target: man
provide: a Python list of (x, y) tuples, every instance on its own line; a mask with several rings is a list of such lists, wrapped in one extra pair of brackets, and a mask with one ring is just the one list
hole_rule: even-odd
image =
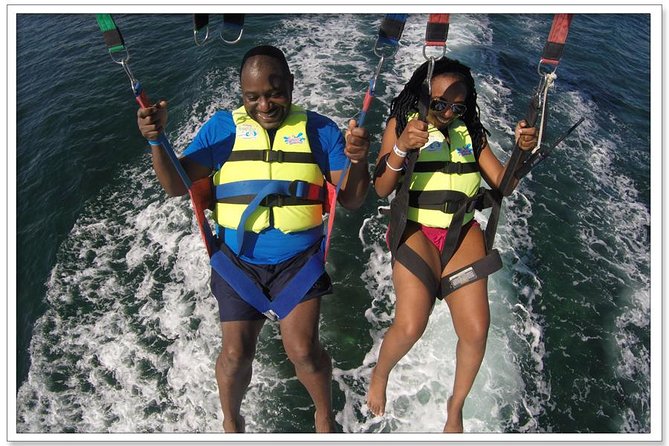
[[(348, 209), (356, 209), (364, 202), (370, 181), (367, 162), (369, 139), (367, 131), (350, 122), (344, 138), (335, 123), (322, 115), (304, 110), (292, 103), (293, 78), (282, 50), (271, 46), (258, 46), (248, 51), (242, 60), (240, 77), (243, 106), (233, 112), (223, 111), (216, 113), (200, 130), (180, 161), (192, 181), (212, 175), (218, 201), (213, 215), (217, 223), (219, 249), (235, 266), (237, 276), (249, 277), (268, 296), (276, 297), (312, 256), (321, 256), (323, 200), (326, 180), (334, 185), (340, 181), (347, 156), (352, 163), (339, 195), (339, 203)], [(225, 279), (227, 269), (219, 273), (212, 268), (211, 289), (218, 301), (223, 343), (216, 365), (216, 373), (226, 432), (244, 432), (244, 421), (240, 414), (241, 402), (251, 379), (252, 363), (259, 334), (266, 318), (234, 284), (234, 274)], [(335, 428), (331, 405), (331, 360), (319, 341), (318, 323), (321, 296), (331, 293), (331, 281), (321, 265), (313, 285), (279, 323), (283, 345), (301, 383), (305, 386), (315, 405), (315, 432), (333, 432)], [(162, 186), (170, 196), (181, 196), (188, 192), (162, 149), (154, 143), (167, 122), (167, 104), (162, 100), (158, 105), (138, 110), (138, 125), (143, 135), (151, 143), (154, 169)], [(292, 184), (290, 180), (308, 185), (309, 197), (277, 197), (277, 194), (258, 197), (259, 192), (250, 185)]]

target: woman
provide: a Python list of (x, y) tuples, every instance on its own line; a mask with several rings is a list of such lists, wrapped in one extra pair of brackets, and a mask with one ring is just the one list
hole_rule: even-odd
[[(415, 266), (394, 258), (393, 279), (396, 295), (395, 319), (385, 335), (380, 350), (378, 361), (372, 372), (367, 404), (373, 415), (382, 415), (385, 410), (387, 381), (390, 371), (423, 334), (436, 298), (445, 299), (449, 307), (458, 341), (456, 349), (456, 367), (453, 391), (447, 402), (447, 419), (443, 432), (463, 432), (462, 409), (483, 359), (490, 319), (487, 292), (487, 277), (476, 280), (444, 296), (439, 289), (440, 279), (484, 257), (486, 253), (484, 234), (473, 216), (473, 210), (465, 214), (453, 255), (442, 264), (442, 249), (454, 210), (425, 209), (413, 197), (427, 190), (454, 190), (471, 198), (477, 194), (482, 176), (491, 187), (499, 188), (505, 169), (487, 144), (487, 131), (480, 122), (474, 81), (469, 68), (455, 60), (443, 58), (436, 61), (432, 72), (430, 96), (424, 87), (429, 61), (420, 66), (398, 96), (393, 100), (378, 159), (374, 185), (378, 196), (385, 197), (399, 187), (410, 151), (418, 150), (419, 154), (409, 185), (409, 198), (405, 205), (406, 225), (401, 234), (392, 234), (394, 227), (392, 221), (389, 230), (390, 238), (401, 236), (396, 243), (421, 257), (416, 262), (424, 265), (422, 277)], [(536, 129), (527, 127), (522, 120), (515, 128), (516, 141), (522, 150), (530, 150), (537, 145)], [(453, 174), (440, 166), (462, 164), (460, 171)], [(419, 119), (417, 112), (420, 104), (429, 104), (424, 112), (424, 120)]]

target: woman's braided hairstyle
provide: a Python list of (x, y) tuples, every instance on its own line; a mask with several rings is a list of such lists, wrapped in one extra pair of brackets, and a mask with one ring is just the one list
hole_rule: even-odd
[[(460, 78), (467, 85), (467, 96), (465, 100), (467, 111), (459, 118), (465, 123), (472, 140), (477, 157), (487, 140), (485, 135), (489, 133), (480, 122), (480, 113), (477, 103), (477, 95), (474, 80), (471, 74), (470, 68), (456, 60), (444, 57), (435, 61), (433, 72), (433, 77), (446, 73), (450, 73)], [(418, 111), (418, 104), (421, 92), (421, 88), (427, 76), (429, 61), (425, 61), (414, 73), (401, 92), (391, 103), (390, 114), (389, 118), (395, 117), (396, 121), (396, 133), (398, 138), (407, 124), (407, 119), (410, 114)]]

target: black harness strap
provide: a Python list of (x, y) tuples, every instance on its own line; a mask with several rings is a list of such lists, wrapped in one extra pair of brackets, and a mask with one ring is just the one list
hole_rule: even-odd
[[(288, 196), (274, 194), (268, 196), (261, 201), (259, 205), (266, 207), (276, 207), (300, 205), (308, 205), (323, 204), (323, 200), (313, 200), (305, 198)], [(217, 199), (217, 203), (236, 204), (245, 204), (247, 205), (252, 202), (256, 195), (240, 195), (238, 196)]]
[(405, 267), (421, 281), (430, 293), (431, 296), (437, 296), (439, 289), (439, 284), (431, 268), (423, 259), (420, 255), (419, 255), (405, 243), (398, 248), (395, 260), (402, 264)]
[(448, 174), (462, 174), (479, 172), (478, 163), (475, 162), (463, 163), (447, 161), (430, 161), (426, 162), (417, 162), (413, 172), (420, 173), (431, 173), (436, 172)]
[(502, 261), (499, 253), (496, 249), (477, 261), (454, 272), (445, 277), (441, 278), (440, 286), (442, 299), (463, 286), (480, 279), (484, 278), (497, 271), (502, 268)]
[(315, 160), (312, 153), (304, 153), (286, 152), (279, 150), (239, 150), (231, 153), (227, 161), (257, 161), (285, 163), (309, 163), (314, 164)]

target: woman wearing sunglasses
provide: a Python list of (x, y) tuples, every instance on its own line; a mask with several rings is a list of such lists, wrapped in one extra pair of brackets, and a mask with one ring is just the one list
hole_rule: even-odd
[[(474, 80), (468, 67), (455, 60), (443, 58), (436, 61), (432, 72), (430, 94), (424, 86), (428, 71), (429, 61), (420, 66), (392, 103), (377, 162), (374, 184), (378, 196), (386, 197), (403, 182), (408, 152), (419, 150), (419, 154), (410, 180), (406, 216), (406, 225), (399, 242), (415, 255), (415, 262), (393, 261), (393, 280), (396, 296), (394, 321), (385, 334), (377, 363), (373, 370), (366, 404), (374, 415), (381, 415), (385, 412), (387, 382), (391, 370), (423, 334), (436, 299), (444, 299), (449, 307), (458, 341), (456, 349), (456, 368), (452, 394), (447, 403), (447, 418), (443, 432), (463, 432), (462, 411), (465, 399), (471, 389), (484, 355), (490, 319), (487, 292), (487, 277), (474, 281), (444, 296), (439, 288), (440, 279), (464, 266), (469, 265), (486, 255), (484, 234), (470, 211), (463, 221), (457, 246), (450, 260), (442, 264), (441, 253), (454, 210), (445, 205), (443, 209), (423, 208), (415, 198), (421, 192), (465, 194), (471, 198), (478, 192), (482, 177), (493, 188), (499, 188), (505, 169), (487, 144), (487, 131), (480, 122)], [(520, 121), (514, 132), (521, 150), (533, 149), (537, 142), (536, 129), (526, 127), (526, 122)], [(429, 104), (424, 113), (424, 120), (418, 119), (419, 104)], [(420, 263), (424, 273), (418, 272)]]

